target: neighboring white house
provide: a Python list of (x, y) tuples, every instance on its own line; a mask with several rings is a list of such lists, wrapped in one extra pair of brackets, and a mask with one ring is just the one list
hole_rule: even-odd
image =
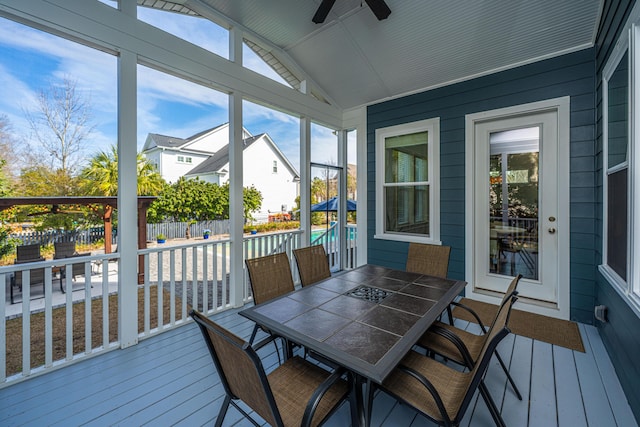
[[(162, 177), (169, 182), (175, 182), (182, 176), (188, 179), (198, 178), (202, 180), (220, 185), (229, 181), (229, 147), (228, 140), (229, 132), (228, 123), (199, 133), (185, 139), (155, 134), (148, 134), (142, 151), (148, 161), (156, 165)], [(247, 130), (243, 128), (243, 187), (253, 186), (261, 192), (263, 199), (261, 211), (253, 216), (266, 219), (268, 213), (288, 211), (294, 208), (295, 199), (299, 194), (299, 174), (266, 132), (253, 137)]]

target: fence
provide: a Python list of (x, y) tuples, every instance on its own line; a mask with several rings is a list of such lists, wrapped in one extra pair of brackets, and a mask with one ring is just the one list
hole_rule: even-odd
[[(147, 238), (151, 240), (160, 233), (165, 235), (167, 239), (181, 238), (185, 237), (187, 228), (190, 224), (187, 222), (173, 222), (167, 223), (147, 224)], [(190, 229), (190, 235), (193, 237), (203, 236), (204, 230), (210, 230), (212, 235), (218, 235), (229, 234), (230, 230), (230, 220), (217, 220), (215, 221), (203, 221), (191, 224)]]
[[(104, 227), (97, 227), (86, 230), (81, 230), (67, 231), (61, 230), (33, 231), (10, 234), (10, 238), (18, 240), (21, 245), (35, 244), (46, 245), (50, 245), (56, 242), (69, 242), (74, 241), (78, 244), (92, 244), (104, 239)], [(117, 235), (115, 229), (112, 233), (112, 243), (115, 244)]]
[[(96, 227), (86, 230), (80, 230), (66, 231), (62, 230), (32, 231), (11, 234), (10, 238), (19, 240), (21, 245), (33, 244), (37, 243), (43, 246), (52, 244), (55, 242), (65, 242), (74, 241), (78, 244), (93, 244), (104, 239), (104, 227)], [(185, 237), (189, 222), (174, 222), (169, 223), (147, 224), (147, 240), (153, 240), (160, 233), (164, 234), (169, 239)], [(229, 220), (219, 220), (217, 221), (204, 221), (191, 224), (190, 229), (191, 236), (195, 237), (203, 235), (204, 230), (210, 230), (212, 235), (229, 234), (230, 224)], [(112, 244), (116, 244), (117, 234), (117, 230), (112, 231)]]

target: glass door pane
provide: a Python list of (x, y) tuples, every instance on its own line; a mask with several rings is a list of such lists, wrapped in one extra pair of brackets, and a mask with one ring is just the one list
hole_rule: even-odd
[(539, 276), (538, 206), (539, 198), (539, 127), (496, 132), (490, 135), (490, 156), (489, 179), (490, 183), (489, 204), (490, 213), (489, 218), (489, 272), (500, 275), (513, 276), (520, 274), (529, 279), (538, 280)]
[(328, 256), (330, 268), (334, 271), (340, 269), (340, 252), (341, 246), (340, 241), (343, 228), (338, 222), (338, 213), (341, 203), (338, 193), (338, 189), (340, 185), (340, 168), (335, 166), (312, 164), (311, 169), (311, 223), (312, 227), (310, 245), (323, 245)]

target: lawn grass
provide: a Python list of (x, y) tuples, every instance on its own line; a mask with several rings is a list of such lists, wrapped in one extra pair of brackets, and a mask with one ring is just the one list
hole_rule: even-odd
[[(22, 316), (6, 321), (6, 372), (8, 376), (18, 373), (22, 371)], [(32, 370), (45, 364), (45, 312), (31, 314), (30, 334), (31, 346), (30, 362)], [(66, 306), (52, 309), (53, 321), (53, 361), (60, 360), (66, 358)], [(73, 331), (73, 354), (85, 352), (85, 302), (74, 303), (72, 309)], [(91, 300), (91, 331), (92, 349), (102, 345), (103, 332), (102, 297)], [(117, 341), (118, 327), (118, 294), (109, 296), (108, 308), (109, 318), (109, 342)], [(153, 285), (150, 289), (150, 326), (153, 330), (157, 326), (157, 306), (157, 287)], [(138, 305), (139, 309), (138, 324), (138, 331), (142, 332), (144, 328), (144, 318), (143, 314), (144, 302), (144, 289), (140, 288), (138, 292)], [(170, 294), (163, 289), (163, 323), (167, 323), (170, 315)], [(176, 316), (181, 313), (181, 300), (176, 297), (175, 304)]]

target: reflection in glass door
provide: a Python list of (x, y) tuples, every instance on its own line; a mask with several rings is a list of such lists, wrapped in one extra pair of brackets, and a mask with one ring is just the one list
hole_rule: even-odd
[(311, 222), (312, 228), (310, 245), (324, 245), (330, 267), (334, 271), (340, 270), (342, 229), (339, 223), (339, 213), (341, 206), (341, 201), (339, 195), (339, 190), (341, 183), (342, 169), (336, 166), (311, 163)]
[(538, 240), (539, 224), (538, 216), (539, 196), (539, 142), (540, 128), (536, 126), (526, 128), (490, 133), (489, 182), (489, 272), (493, 274), (512, 276), (522, 274), (524, 278), (538, 280), (540, 276), (539, 267), (539, 244)]

